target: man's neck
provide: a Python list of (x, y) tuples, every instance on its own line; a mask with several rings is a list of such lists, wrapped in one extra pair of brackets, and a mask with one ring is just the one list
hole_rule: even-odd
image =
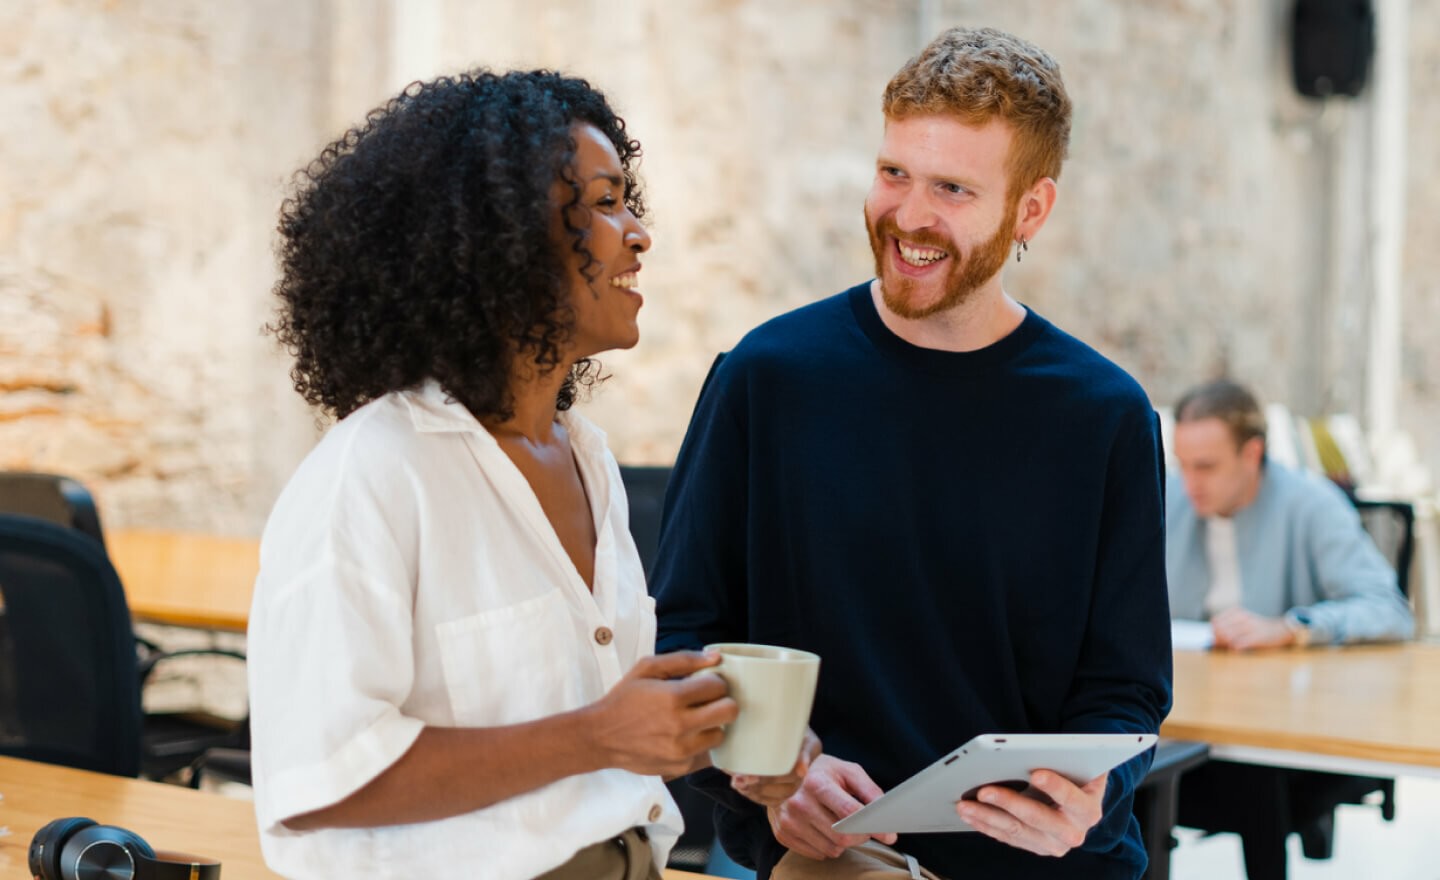
[(1233, 516), (1239, 512), (1253, 505), (1257, 500), (1261, 490), (1265, 476), (1265, 472), (1263, 468), (1255, 475), (1255, 477), (1249, 485), (1245, 493), (1240, 500), (1235, 510), (1231, 515)]
[(1025, 309), (1005, 293), (997, 278), (993, 286), (979, 289), (963, 302), (951, 309), (922, 318), (912, 319), (897, 315), (886, 306), (878, 278), (871, 283), (871, 296), (881, 320), (888, 329), (907, 342), (918, 347), (942, 351), (965, 352), (986, 348), (1011, 334), (1024, 321)]
[(1242, 511), (1253, 505), (1259, 496), (1265, 475), (1263, 468), (1255, 477), (1238, 500), (1234, 507), (1225, 512), (1217, 512), (1214, 518), (1232, 520)]

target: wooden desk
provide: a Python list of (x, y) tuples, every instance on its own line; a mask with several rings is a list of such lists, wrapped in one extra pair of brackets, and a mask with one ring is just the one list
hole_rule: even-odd
[[(10, 834), (0, 837), (0, 877), (28, 877), (28, 847), (36, 831), (57, 817), (84, 816), (103, 824), (121, 826), (141, 836), (156, 849), (178, 851), (220, 860), (223, 880), (280, 877), (264, 865), (252, 803), (177, 786), (106, 775), (0, 756), (0, 826), (8, 827)], [(667, 869), (665, 880), (715, 880), (705, 875)]]
[(179, 787), (0, 757), (0, 826), (8, 826), (10, 834), (0, 838), (0, 877), (27, 877), (28, 847), (35, 833), (52, 819), (82, 815), (103, 824), (122, 826), (140, 835), (152, 846), (221, 860), (223, 880), (279, 877), (264, 866), (252, 804), (248, 802)]
[(197, 533), (143, 530), (115, 530), (106, 533), (107, 550), (123, 584), (131, 612), (136, 619), (183, 626), (244, 631), (247, 625), (253, 588), (258, 569), (259, 540), (216, 537)]
[(1164, 736), (1212, 743), (1212, 757), (1266, 764), (1375, 775), (1440, 775), (1440, 644), (1413, 643), (1402, 645), (1243, 653), (1178, 651), (1175, 655), (1174, 706), (1161, 731)]

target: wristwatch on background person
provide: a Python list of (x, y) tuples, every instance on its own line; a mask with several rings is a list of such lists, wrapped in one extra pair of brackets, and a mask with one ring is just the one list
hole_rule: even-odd
[(1291, 646), (1295, 648), (1307, 648), (1311, 643), (1312, 635), (1307, 614), (1292, 609), (1284, 616), (1283, 620), (1293, 639)]

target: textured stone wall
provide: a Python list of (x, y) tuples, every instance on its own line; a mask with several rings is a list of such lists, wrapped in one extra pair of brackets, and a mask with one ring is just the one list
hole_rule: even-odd
[[(1322, 107), (1295, 97), (1287, 79), (1286, 2), (1234, 0), (934, 0), (686, 0), (489, 0), (254, 0), (236, 5), (179, 0), (0, 4), (0, 109), (10, 135), (0, 140), (0, 466), (72, 472), (95, 487), (108, 522), (256, 533), (279, 488), (315, 437), (315, 421), (288, 387), (285, 362), (258, 330), (270, 310), (272, 228), (286, 175), (406, 81), (472, 65), (562, 67), (604, 86), (643, 143), (655, 246), (645, 265), (641, 347), (603, 359), (614, 376), (585, 410), (606, 429), (621, 460), (663, 462), (673, 457), (710, 358), (764, 319), (862, 280), (872, 272), (860, 214), (880, 133), (879, 94), (891, 73), (943, 25), (989, 23), (1030, 37), (1059, 58), (1076, 102), (1075, 134), (1056, 212), (1022, 264), (1007, 270), (1012, 293), (1122, 363), (1164, 404), (1191, 382), (1224, 368), (1304, 412), (1339, 408), (1363, 414), (1369, 300), (1364, 225), (1354, 206), (1365, 190), (1370, 110), (1364, 100)], [(1440, 112), (1428, 98), (1440, 81), (1440, 10), (1412, 3), (1408, 189), (1401, 419), (1430, 465), (1440, 461), (1436, 222), (1440, 173), (1432, 169)]]
[[(7, 133), (0, 143), (0, 467), (75, 473), (97, 492), (103, 516), (112, 524), (140, 524), (239, 532), (254, 531), (296, 453), (313, 436), (312, 419), (286, 397), (283, 366), (259, 334), (273, 275), (269, 232), (283, 172), (311, 150), (317, 119), (315, 64), (316, 4), (272, 1), (223, 4), (146, 1), (123, 3), (6, 3), (0, 5), (0, 107)], [(271, 454), (289, 437), (289, 455)]]
[(1420, 459), (1434, 471), (1440, 471), (1440, 246), (1440, 169), (1434, 159), (1440, 155), (1440, 104), (1434, 97), (1440, 94), (1440, 4), (1416, 2), (1411, 7), (1410, 81), (1406, 233), (1402, 264), (1404, 329), (1402, 337), (1400, 407), (1401, 426), (1415, 439)]
[(547, 66), (583, 75), (605, 89), (645, 148), (643, 166), (655, 245), (645, 261), (640, 347), (602, 358), (613, 377), (585, 410), (606, 429), (621, 460), (668, 463), (678, 448), (698, 389), (713, 357), (766, 318), (851, 285), (873, 272), (860, 214), (880, 133), (879, 94), (891, 73), (917, 46), (913, 3), (727, 2), (602, 4), (571, 2), (489, 4), (484, 10), (460, 0), (447, 0), (437, 11), (453, 23), (440, 42), (437, 70), (479, 65), (501, 68)]

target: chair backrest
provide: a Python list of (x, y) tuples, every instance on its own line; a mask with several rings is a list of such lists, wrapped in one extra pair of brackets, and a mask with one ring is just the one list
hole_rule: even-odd
[(76, 480), (64, 476), (30, 472), (0, 471), (0, 513), (11, 513), (27, 515), (76, 529), (104, 544), (103, 534), (94, 500), (88, 490)]
[(650, 572), (658, 545), (658, 539), (665, 494), (671, 470), (670, 466), (636, 466), (622, 465), (620, 469), (629, 504), (629, 526), (637, 546), (646, 575)]
[(0, 514), (0, 754), (134, 777), (140, 770), (141, 706), (133, 630), (121, 583), (102, 547), (73, 528), (22, 515)]
[[(651, 573), (657, 549), (665, 495), (672, 469), (668, 466), (645, 466), (621, 465), (620, 469), (629, 504), (629, 526), (647, 576)], [(684, 821), (684, 831), (671, 850), (668, 867), (703, 872), (709, 863), (715, 836), (711, 813), (715, 803), (680, 777), (668, 781), (667, 787), (680, 810)]]
[(1404, 595), (1409, 596), (1409, 577), (1414, 551), (1414, 508), (1410, 503), (1401, 501), (1377, 501), (1356, 499), (1355, 503), (1363, 525), (1382, 554), (1396, 571), (1399, 588)]

